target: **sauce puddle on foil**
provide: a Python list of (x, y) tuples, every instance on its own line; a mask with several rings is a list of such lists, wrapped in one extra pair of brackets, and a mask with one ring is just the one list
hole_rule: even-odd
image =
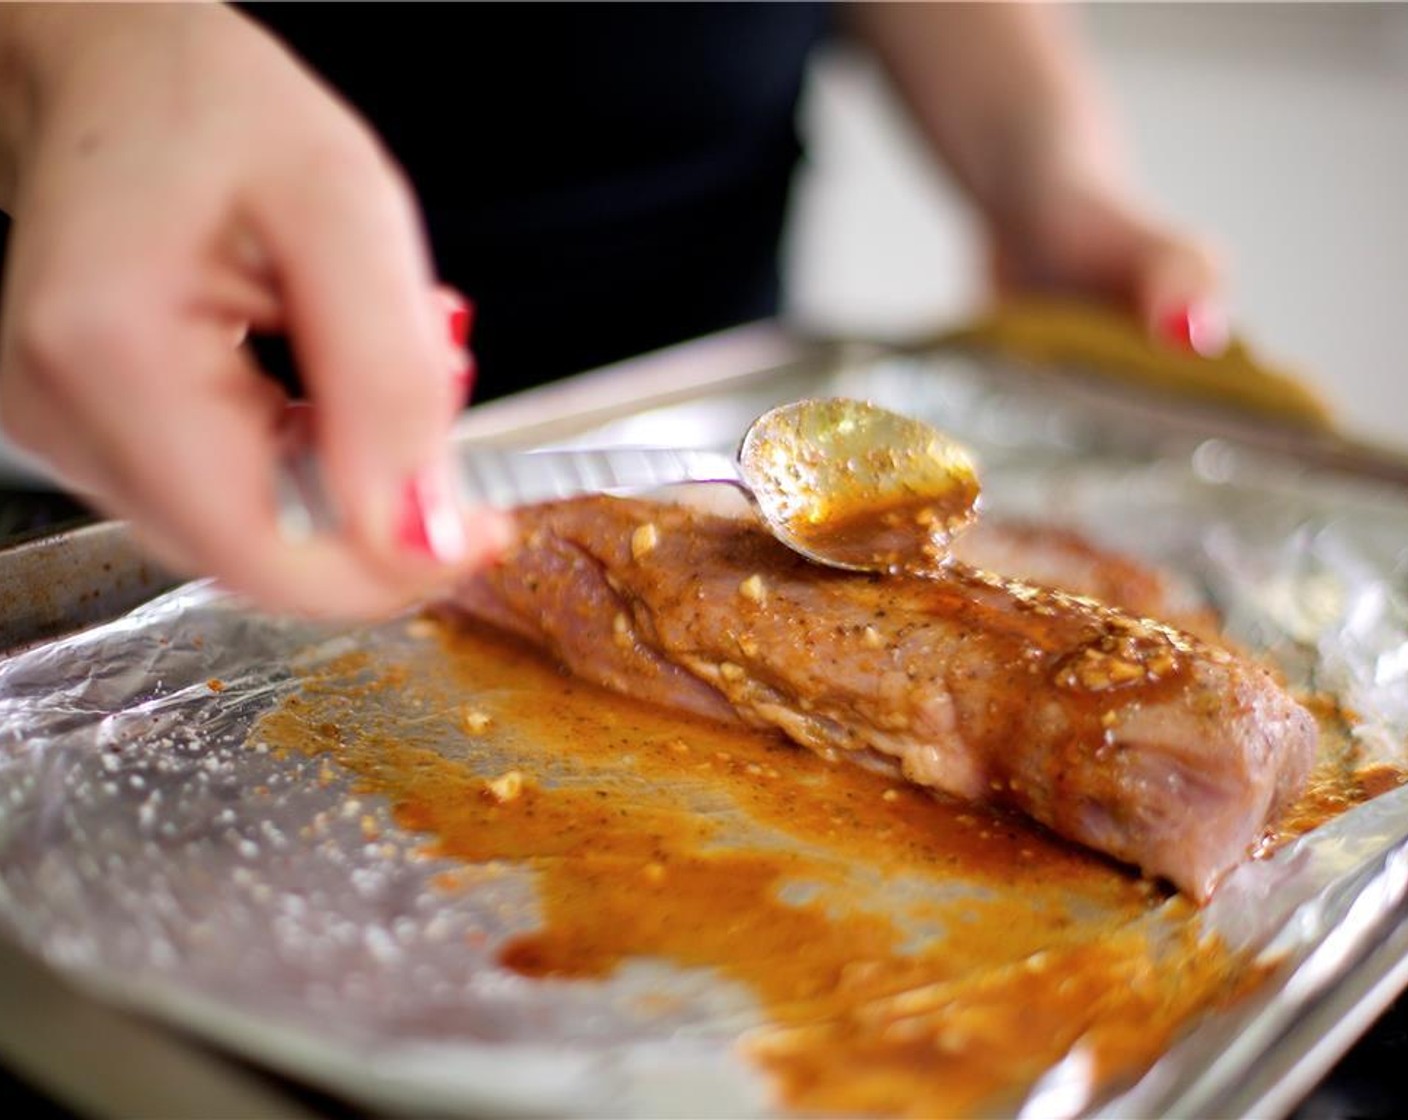
[(1315, 716), (1319, 731), (1317, 759), (1303, 794), (1287, 807), (1264, 837), (1255, 854), (1261, 858), (1357, 806), (1407, 783), (1408, 774), (1399, 766), (1384, 762), (1365, 762), (1360, 744), (1351, 733), (1359, 718), (1326, 693), (1298, 696), (1301, 703)]
[(427, 837), (425, 854), (469, 862), (514, 861), (534, 872), (543, 922), (498, 946), (500, 964), (525, 976), (598, 983), (631, 958), (650, 958), (740, 981), (757, 997), (762, 1025), (743, 1034), (739, 1048), (771, 1075), (781, 1103), (803, 1111), (931, 1116), (1010, 1108), (1040, 1075), (1078, 1044), (1089, 1052), (1095, 1084), (1135, 1073), (1158, 1056), (1192, 1014), (1237, 998), (1257, 978), (1200, 931), (1191, 906), (1014, 818), (930, 796), (860, 766), (828, 761), (777, 738), (666, 712), (575, 680), (507, 638), (418, 619), (395, 664), (353, 654), (309, 676), (300, 692), (261, 719), (254, 736), (277, 749), (327, 756), (356, 775), (360, 793), (386, 797), (400, 825)]

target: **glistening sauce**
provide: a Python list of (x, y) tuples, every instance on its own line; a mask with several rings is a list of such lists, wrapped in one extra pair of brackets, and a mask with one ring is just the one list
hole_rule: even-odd
[[(1138, 1069), (1157, 1056), (1188, 1017), (1251, 981), (1217, 945), (1201, 939), (1191, 908), (1122, 871), (1015, 819), (922, 794), (855, 765), (831, 763), (776, 738), (682, 717), (581, 684), (510, 641), (471, 631), (441, 630), (409, 664), (378, 667), (366, 684), (366, 662), (353, 660), (319, 673), (257, 729), (263, 742), (331, 757), (358, 776), (362, 793), (385, 796), (403, 826), (425, 834), (430, 852), (466, 861), (515, 860), (534, 871), (544, 920), (498, 947), (501, 964), (524, 975), (595, 981), (637, 956), (714, 971), (754, 992), (767, 1025), (742, 1039), (742, 1050), (772, 1074), (783, 1103), (800, 1110), (935, 1116), (1003, 1108), (1078, 1042), (1090, 1050), (1096, 1079)], [(357, 717), (358, 704), (376, 708), (381, 689), (420, 712), (415, 737)], [(444, 749), (424, 747), (426, 722), (443, 727)], [(1150, 915), (1166, 904), (1167, 921)]]

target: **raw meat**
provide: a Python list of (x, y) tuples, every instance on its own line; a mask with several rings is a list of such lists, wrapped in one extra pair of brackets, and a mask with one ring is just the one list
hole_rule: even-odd
[(522, 509), (522, 541), (501, 566), (464, 586), (456, 606), (540, 644), (576, 673), (615, 690), (699, 714), (778, 730), (815, 751), (894, 766), (911, 781), (958, 797), (1015, 808), (1063, 836), (1162, 877), (1200, 901), (1243, 858), (1281, 808), (1302, 790), (1316, 750), (1315, 722), (1263, 668), (1182, 631), (1069, 594), (1006, 579), (956, 561), (932, 578), (877, 576), (824, 569), (794, 555), (754, 523), (661, 503), (598, 497)]

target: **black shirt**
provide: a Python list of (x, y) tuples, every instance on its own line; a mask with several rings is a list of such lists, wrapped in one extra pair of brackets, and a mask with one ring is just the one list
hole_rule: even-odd
[(479, 400), (775, 312), (779, 296), (777, 254), (791, 178), (800, 153), (794, 120), (807, 54), (825, 28), (822, 4), (772, 4), (270, 4), (244, 9), (279, 35), (366, 116), (407, 171), (422, 201), (440, 275), (473, 298), (478, 308), (473, 347), (479, 362)]

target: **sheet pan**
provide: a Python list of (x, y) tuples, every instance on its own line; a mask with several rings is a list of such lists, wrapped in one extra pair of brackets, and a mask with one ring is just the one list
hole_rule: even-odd
[[(717, 445), (735, 438), (751, 417), (770, 404), (812, 393), (863, 396), (931, 418), (976, 444), (985, 465), (990, 510), (1043, 514), (1080, 525), (1099, 538), (1168, 563), (1227, 610), (1236, 635), (1275, 656), (1300, 683), (1336, 692), (1360, 714), (1355, 732), (1372, 755), (1398, 762), (1408, 721), (1402, 579), (1408, 524), (1390, 456), (1357, 467), (1352, 455), (1329, 462), (1206, 415), (1159, 409), (1133, 396), (952, 354), (887, 356), (867, 346), (796, 352), (779, 335), (755, 330), (666, 358), (471, 412), (463, 437), (540, 445), (552, 442)], [(1288, 964), (1259, 999), (1195, 1030), (1122, 1099), (1082, 1097), (1073, 1068), (1053, 1068), (1026, 1103), (1031, 1112), (1264, 1114), (1286, 1109), (1406, 979), (1391, 948), (1402, 939), (1408, 799), (1389, 793), (1266, 864), (1252, 865), (1222, 892), (1207, 919), (1227, 936), (1279, 954)], [(762, 1112), (766, 1094), (734, 1070), (721, 1097), (712, 1056), (670, 1054), (637, 1038), (603, 1080), (562, 1051), (520, 1046), (478, 1054), (421, 1043), (374, 1062), (344, 1037), (322, 1036), (297, 1007), (252, 1012), (231, 998), (230, 977), (164, 984), (149, 970), (139, 982), (93, 935), (91, 897), (61, 922), (23, 893), (34, 865), (14, 860), (38, 802), (25, 767), (35, 741), (21, 732), (4, 739), (0, 807), (0, 908), (10, 932), (86, 989), (206, 1036), (275, 1068), (387, 1111), (697, 1112), (704, 1101), (717, 1113)], [(181, 670), (195, 675), (139, 702), (130, 689), (116, 712), (151, 716), (178, 694), (220, 673), (237, 680), (262, 651), (317, 647), (344, 637), (250, 619), (198, 586), (187, 588), (115, 626), (171, 636), (212, 627), (223, 636), (238, 632), (234, 663), (222, 666), (204, 654)], [(110, 647), (113, 626), (12, 658), (0, 670), (7, 728), (52, 727), (54, 669)], [(222, 727), (218, 744), (195, 731), (187, 753), (199, 760), (244, 747)], [(287, 684), (276, 674), (241, 693), (251, 713)], [(86, 730), (54, 750), (84, 752), (99, 742)], [(139, 820), (150, 794), (135, 801), (122, 792), (118, 798)], [(114, 712), (104, 711), (91, 734), (112, 734)], [(593, 1076), (599, 1093), (582, 1095), (583, 1078)], [(150, 965), (151, 940), (136, 952)]]

